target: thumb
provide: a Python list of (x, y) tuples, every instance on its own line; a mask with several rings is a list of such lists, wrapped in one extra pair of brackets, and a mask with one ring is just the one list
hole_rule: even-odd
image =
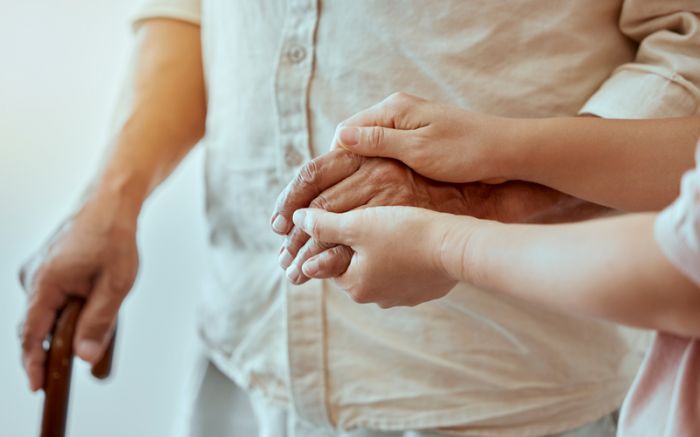
[(118, 311), (125, 295), (118, 290), (114, 290), (110, 281), (110, 277), (108, 273), (100, 276), (96, 282), (94, 288), (81, 312), (76, 329), (74, 349), (78, 357), (92, 364), (97, 363), (102, 356), (111, 338), (114, 328)]
[(413, 133), (409, 130), (402, 130), (389, 128), (378, 126), (370, 126), (366, 127), (344, 127), (340, 129), (337, 135), (337, 143), (342, 147), (354, 153), (365, 156), (393, 158), (400, 160), (406, 159), (405, 153), (409, 152)]
[(297, 210), (293, 216), (293, 223), (317, 241), (327, 243), (342, 244), (349, 245), (348, 230), (348, 221), (344, 219), (347, 214), (338, 214), (319, 209), (310, 208)]

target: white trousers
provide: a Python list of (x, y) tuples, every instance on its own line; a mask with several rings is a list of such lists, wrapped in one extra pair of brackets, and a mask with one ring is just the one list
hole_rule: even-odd
[[(330, 431), (312, 426), (302, 421), (290, 411), (271, 405), (259, 396), (248, 394), (237, 386), (206, 359), (203, 359), (193, 381), (192, 387), (193, 391), (186, 401), (186, 408), (176, 425), (175, 436), (180, 437), (445, 437), (444, 434), (422, 431), (405, 431), (389, 432), (368, 430), (338, 431)], [(616, 415), (609, 415), (578, 429), (549, 437), (614, 437), (616, 433)]]

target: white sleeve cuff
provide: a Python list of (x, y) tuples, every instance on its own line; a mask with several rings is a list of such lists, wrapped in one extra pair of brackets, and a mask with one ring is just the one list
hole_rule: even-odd
[(620, 67), (613, 74), (586, 103), (578, 113), (583, 114), (590, 114), (605, 118), (627, 118), (631, 119), (646, 118), (659, 118), (688, 116), (700, 112), (700, 91), (691, 83), (679, 75), (669, 74), (659, 68), (634, 64), (628, 64)]
[(179, 20), (198, 25), (200, 24), (201, 14), (201, 5), (200, 0), (145, 0), (132, 17), (132, 28), (137, 29), (145, 20), (156, 18), (166, 18)]

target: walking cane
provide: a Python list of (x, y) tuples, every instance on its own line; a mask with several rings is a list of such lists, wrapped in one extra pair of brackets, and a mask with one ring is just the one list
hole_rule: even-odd
[[(44, 388), (45, 396), (44, 401), (41, 432), (40, 437), (64, 437), (65, 433), (69, 401), (73, 356), (73, 339), (78, 318), (84, 302), (81, 298), (71, 298), (58, 315), (51, 337), (46, 366), (46, 374)], [(115, 339), (115, 335), (113, 335), (107, 350), (99, 362), (92, 367), (92, 375), (99, 379), (104, 379), (108, 377), (111, 370)]]

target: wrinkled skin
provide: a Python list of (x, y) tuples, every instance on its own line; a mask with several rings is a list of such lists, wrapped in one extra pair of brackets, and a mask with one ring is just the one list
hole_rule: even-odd
[(278, 197), (271, 221), (274, 232), (287, 236), (280, 252), (280, 265), (287, 270), (287, 276), (292, 283), (300, 284), (310, 279), (300, 270), (303, 263), (311, 257), (324, 252), (324, 269), (318, 277), (335, 277), (346, 271), (353, 253), (347, 246), (327, 244), (310, 239), (307, 234), (293, 225), (292, 218), (294, 211), (308, 207), (322, 209), (333, 212), (343, 212), (371, 206), (409, 206), (506, 222), (531, 222), (546, 223), (581, 220), (599, 215), (607, 209), (571, 197), (540, 185), (516, 181), (497, 184), (476, 183), (456, 184), (437, 182), (417, 174), (400, 162), (385, 158), (368, 158), (359, 156), (342, 149), (335, 149), (307, 163)]
[(29, 298), (28, 310), (21, 333), (23, 363), (33, 391), (43, 388), (46, 353), (43, 343), (53, 326), (57, 313), (71, 296), (86, 298), (86, 302), (77, 324), (74, 342), (74, 349), (80, 358), (93, 364), (99, 360), (107, 346), (114, 328), (119, 307), (134, 283), (137, 274), (139, 260), (136, 241), (136, 224), (132, 221), (117, 223), (107, 217), (112, 216), (103, 205), (93, 207), (88, 205), (61, 225), (57, 231), (22, 266), (19, 279)]

